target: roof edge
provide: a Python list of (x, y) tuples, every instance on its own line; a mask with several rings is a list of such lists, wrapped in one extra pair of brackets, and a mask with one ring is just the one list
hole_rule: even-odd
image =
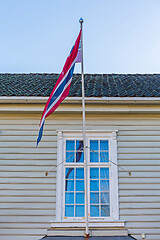
[[(95, 103), (104, 104), (102, 103), (111, 104), (120, 104), (139, 103), (148, 103), (152, 104), (156, 103), (159, 104), (160, 102), (160, 97), (85, 97), (86, 104), (87, 103)], [(46, 103), (46, 102), (48, 99), (48, 97), (44, 97), (24, 96), (1, 96), (0, 99), (0, 103), (12, 103), (16, 104), (21, 103), (31, 104), (35, 103), (36, 104), (41, 104)], [(65, 103), (77, 103), (77, 104), (82, 102), (82, 97), (68, 97), (62, 102)]]

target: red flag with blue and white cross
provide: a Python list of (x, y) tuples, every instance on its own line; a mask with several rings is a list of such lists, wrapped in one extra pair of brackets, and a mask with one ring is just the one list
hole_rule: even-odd
[[(80, 55), (79, 57), (81, 46), (80, 47), (81, 34), (82, 30), (80, 30), (79, 34), (71, 51), (65, 63), (62, 71), (55, 85), (47, 102), (44, 109), (41, 119), (39, 127), (39, 134), (37, 140), (37, 147), (41, 140), (43, 132), (43, 128), (44, 126), (45, 120), (50, 114), (54, 112), (62, 101), (68, 96), (70, 88), (71, 82), (73, 75), (75, 64), (76, 62), (80, 62)], [(78, 54), (78, 59), (77, 57)]]

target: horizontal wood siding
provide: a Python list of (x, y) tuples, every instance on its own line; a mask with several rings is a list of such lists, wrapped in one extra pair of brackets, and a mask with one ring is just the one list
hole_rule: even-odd
[(0, 175), (0, 187), (1, 191), (0, 198), (0, 240), (11, 240), (9, 239), (17, 240), (37, 240), (45, 235), (49, 226), (49, 221), (55, 217), (55, 208), (56, 196), (55, 192), (56, 188), (56, 174), (55, 170), (49, 177), (45, 177), (45, 171), (50, 170), (56, 165), (57, 141), (56, 127), (52, 124), (50, 125), (46, 124), (43, 140), (40, 144), (38, 148), (36, 148), (36, 138), (37, 138), (40, 115), (30, 115), (27, 119), (25, 115), (14, 114), (4, 120), (4, 115), (0, 115), (0, 166), (1, 170)]
[[(75, 114), (68, 115), (55, 114), (48, 118), (45, 125), (43, 138), (37, 149), (36, 144), (40, 114), (11, 114), (0, 114), (0, 187), (1, 191), (0, 200), (0, 240), (37, 240), (44, 236), (49, 226), (49, 221), (55, 217), (56, 197), (56, 169), (57, 145), (57, 130), (78, 130), (82, 129), (81, 115)], [(87, 117), (87, 130), (118, 130), (118, 164), (126, 170), (131, 172), (131, 176), (126, 172), (119, 168), (119, 195), (120, 219), (126, 221), (126, 226), (130, 234), (140, 240), (142, 232), (146, 234), (146, 238), (151, 240), (160, 239), (160, 193), (160, 115), (142, 115), (130, 114), (120, 115), (103, 114), (95, 115), (89, 114)], [(44, 171), (49, 171), (54, 168), (53, 172), (46, 177)]]

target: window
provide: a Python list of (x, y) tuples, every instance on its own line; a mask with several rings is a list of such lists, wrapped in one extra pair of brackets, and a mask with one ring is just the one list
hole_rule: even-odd
[[(87, 145), (86, 154), (88, 177), (88, 205), (90, 220), (94, 219), (98, 221), (101, 220), (119, 220), (118, 209), (118, 192), (117, 169), (116, 162), (117, 164), (117, 153), (116, 132), (109, 131), (105, 132), (87, 131)], [(60, 164), (57, 170), (57, 179), (58, 183), (57, 192), (57, 204), (56, 208), (57, 220), (62, 221), (83, 220), (85, 215), (85, 207), (84, 184), (84, 170), (83, 166), (84, 160), (82, 132), (69, 132), (59, 132), (58, 149), (58, 164)]]

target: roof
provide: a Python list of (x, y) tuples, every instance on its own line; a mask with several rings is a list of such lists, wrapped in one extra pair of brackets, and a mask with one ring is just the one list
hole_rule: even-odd
[(71, 236), (73, 237), (52, 236), (47, 236), (39, 240), (132, 240), (136, 239), (130, 236), (103, 236), (91, 237), (87, 238), (83, 237), (77, 237), (73, 236), (75, 237)]
[[(160, 97), (160, 74), (85, 74), (85, 96), (88, 97)], [(36, 73), (34, 74), (0, 74), (0, 96), (37, 96), (45, 97), (49, 96), (58, 78), (59, 74), (45, 74)], [(74, 74), (69, 95), (69, 97), (81, 97), (81, 74)]]

